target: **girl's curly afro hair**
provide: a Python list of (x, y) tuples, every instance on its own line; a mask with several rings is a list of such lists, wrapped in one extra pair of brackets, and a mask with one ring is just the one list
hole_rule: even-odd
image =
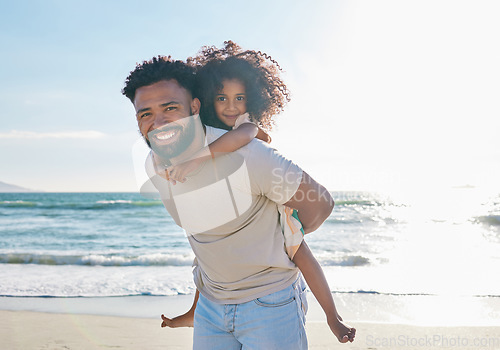
[(203, 123), (215, 127), (226, 129), (231, 129), (218, 119), (215, 113), (214, 103), (216, 95), (222, 91), (224, 80), (237, 79), (243, 83), (246, 89), (247, 101), (247, 111), (255, 122), (265, 129), (270, 130), (274, 124), (273, 117), (284, 109), (285, 104), (290, 101), (289, 91), (279, 76), (282, 70), (278, 63), (266, 54), (259, 51), (249, 50), (243, 51), (238, 45), (231, 41), (225, 41), (224, 48), (220, 49), (213, 46), (209, 47), (203, 47), (195, 57), (188, 58), (187, 63), (197, 68), (195, 94), (201, 101), (200, 117)]

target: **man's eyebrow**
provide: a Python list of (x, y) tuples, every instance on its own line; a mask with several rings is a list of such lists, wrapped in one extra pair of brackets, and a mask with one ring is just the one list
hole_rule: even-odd
[(148, 107), (149, 108), (144, 108), (137, 111), (136, 114), (137, 115), (141, 114), (141, 113), (152, 109)]
[(177, 105), (181, 103), (176, 101), (172, 101), (170, 102), (164, 103), (159, 106), (164, 107), (166, 107), (170, 105)]

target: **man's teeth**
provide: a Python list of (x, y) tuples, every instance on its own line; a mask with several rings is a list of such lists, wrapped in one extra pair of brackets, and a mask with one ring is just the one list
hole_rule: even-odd
[(174, 136), (176, 133), (175, 131), (173, 132), (158, 134), (157, 137), (158, 139), (163, 140), (167, 140)]

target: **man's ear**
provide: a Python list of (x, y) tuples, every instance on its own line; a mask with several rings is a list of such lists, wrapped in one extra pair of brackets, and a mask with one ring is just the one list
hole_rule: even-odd
[(194, 98), (191, 103), (191, 111), (193, 115), (198, 114), (199, 114), (201, 106), (201, 103), (199, 99), (198, 98)]

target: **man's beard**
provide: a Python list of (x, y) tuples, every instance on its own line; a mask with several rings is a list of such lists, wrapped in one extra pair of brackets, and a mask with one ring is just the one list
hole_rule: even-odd
[[(148, 133), (148, 137), (146, 141), (155, 154), (160, 157), (167, 166), (174, 165), (186, 160), (190, 155), (187, 151), (189, 150), (191, 145), (196, 145), (197, 143), (204, 142), (204, 133), (203, 136), (203, 141), (196, 139), (200, 137), (200, 133), (196, 131), (201, 127), (201, 123), (198, 117), (190, 116), (167, 124)], [(202, 147), (203, 143), (199, 146)]]

